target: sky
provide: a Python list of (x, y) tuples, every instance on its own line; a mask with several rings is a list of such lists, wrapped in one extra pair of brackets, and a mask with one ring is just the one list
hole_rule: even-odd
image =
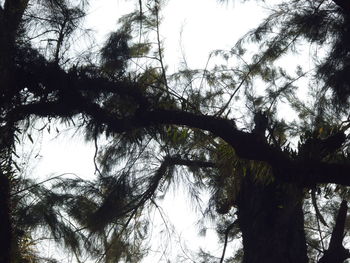
[[(232, 1), (226, 4), (220, 4), (215, 0), (168, 0), (162, 14), (163, 20), (160, 28), (161, 36), (165, 49), (165, 61), (170, 72), (176, 71), (184, 55), (190, 68), (204, 68), (210, 52), (215, 49), (230, 49), (241, 36), (251, 29), (258, 25), (259, 21), (266, 15), (266, 11), (259, 7), (256, 1), (249, 1), (243, 4), (238, 1)], [(94, 166), (93, 162), (94, 150), (93, 145), (86, 143), (81, 133), (76, 133), (70, 128), (66, 129), (62, 125), (62, 129), (58, 134), (53, 127), (50, 134), (46, 133), (39, 141), (38, 150), (40, 154), (38, 158), (38, 165), (35, 169), (35, 174), (41, 178), (45, 178), (64, 173), (71, 173), (83, 178), (94, 178)], [(181, 191), (172, 194), (162, 202), (162, 206), (175, 228), (176, 232), (181, 239), (183, 246), (197, 252), (199, 247), (213, 250), (218, 257), (221, 253), (221, 248), (217, 248), (217, 240), (213, 231), (209, 231), (205, 238), (197, 236), (198, 230), (195, 226), (198, 217), (198, 213), (193, 212), (193, 207), (189, 204), (185, 193)], [(86, 20), (86, 26), (92, 30), (97, 45), (102, 44), (110, 32), (117, 28), (117, 21), (120, 16), (133, 10), (135, 1), (109, 0), (92, 1)], [(145, 259), (143, 263), (158, 262), (165, 262), (160, 245), (165, 245), (161, 242), (154, 245), (154, 250), (158, 251)], [(166, 248), (172, 249), (173, 253), (182, 253), (178, 245)], [(56, 251), (46, 251), (47, 256)], [(158, 215), (156, 221), (161, 223)], [(179, 239), (174, 235), (172, 239)]]
[[(182, 57), (181, 52), (181, 45), (185, 52), (190, 66), (196, 68), (204, 68), (209, 52), (215, 49), (230, 49), (240, 37), (244, 35), (248, 30), (254, 28), (265, 15), (267, 10), (263, 10), (257, 1), (248, 1), (244, 4), (237, 0), (229, 1), (225, 4), (220, 4), (218, 0), (167, 0), (161, 15), (163, 18), (160, 28), (161, 37), (164, 42), (165, 50), (165, 60), (170, 68), (177, 67)], [(105, 39), (109, 33), (117, 28), (117, 22), (119, 17), (134, 9), (135, 5), (138, 1), (108, 0), (101, 0), (92, 2), (88, 17), (86, 20), (87, 27), (92, 29), (94, 37), (99, 41)], [(179, 37), (182, 30), (182, 38)]]

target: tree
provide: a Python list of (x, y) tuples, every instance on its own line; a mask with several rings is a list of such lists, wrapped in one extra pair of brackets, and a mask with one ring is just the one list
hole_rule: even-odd
[[(210, 213), (227, 214), (231, 219), (222, 224), (225, 243), (231, 233), (241, 233), (243, 245), (243, 262), (308, 262), (307, 242), (310, 247), (312, 235), (305, 235), (303, 207), (311, 197), (318, 223), (322, 216), (317, 206), (316, 191), (328, 191), (345, 199), (350, 181), (346, 131), (348, 120), (341, 122), (348, 114), (345, 106), (348, 101), (347, 58), (347, 18), (349, 11), (345, 1), (286, 1), (257, 29), (250, 36), (257, 42), (262, 41), (262, 51), (247, 62), (243, 42), (230, 52), (216, 51), (226, 60), (233, 56), (242, 61), (233, 67), (223, 66), (201, 71), (185, 69), (176, 74), (167, 77), (160, 37), (160, 4), (156, 1), (139, 2), (139, 10), (124, 17), (120, 29), (112, 34), (103, 49), (99, 63), (81, 60), (73, 65), (64, 60), (63, 43), (67, 43), (83, 14), (81, 4), (62, 0), (31, 1), (25, 0), (6, 0), (0, 8), (0, 62), (1, 104), (0, 127), (1, 131), (0, 152), (1, 161), (0, 182), (0, 262), (10, 262), (14, 232), (11, 192), (14, 186), (11, 180), (15, 175), (13, 156), (16, 134), (20, 133), (24, 122), (32, 122), (34, 118), (57, 118), (74, 121), (78, 127), (85, 127), (87, 139), (97, 142), (102, 134), (111, 141), (99, 156), (101, 168), (96, 165), (100, 182), (107, 182), (89, 202), (75, 193), (68, 197), (72, 206), (91, 204), (100, 198), (91, 211), (81, 209), (75, 214), (70, 213), (76, 220), (94, 233), (105, 230), (114, 221), (128, 227), (130, 219), (155, 202), (160, 189), (165, 190), (174, 179), (175, 167), (188, 167), (196, 183), (190, 184), (195, 194), (196, 187), (210, 186), (213, 191), (212, 202), (217, 210)], [(331, 50), (318, 65), (317, 76), (323, 80), (314, 92), (319, 100), (313, 108), (296, 98), (293, 83), (305, 75), (300, 69), (294, 77), (273, 64), (293, 47), (299, 39), (323, 45)], [(329, 243), (318, 262), (342, 262), (349, 257), (349, 252), (342, 246), (347, 208), (346, 202), (342, 200)], [(48, 34), (55, 44), (51, 54), (44, 56), (30, 39), (34, 23), (39, 21), (45, 28), (43, 35)], [(300, 115), (313, 117), (310, 122), (287, 123), (277, 117), (278, 101), (285, 97)], [(246, 113), (253, 121), (247, 119), (245, 124), (238, 121), (235, 99), (237, 95), (243, 96), (248, 109)], [(254, 81), (257, 77), (271, 85), (263, 96), (254, 93)], [(300, 140), (298, 147), (293, 148), (286, 144), (293, 136)], [(144, 64), (142, 71), (131, 62), (136, 57)], [(31, 8), (43, 8), (42, 16), (33, 16)], [(136, 42), (133, 37), (140, 32), (145, 41)], [(331, 107), (329, 102), (334, 97), (339, 107)], [(116, 160), (123, 164), (123, 168), (116, 172)], [(149, 40), (153, 38), (157, 40), (154, 47)], [(113, 243), (113, 234), (105, 236)], [(101, 219), (99, 227), (92, 223)], [(158, 166), (151, 165), (158, 159)], [(145, 59), (154, 52), (150, 60)], [(199, 75), (202, 81), (196, 82)]]

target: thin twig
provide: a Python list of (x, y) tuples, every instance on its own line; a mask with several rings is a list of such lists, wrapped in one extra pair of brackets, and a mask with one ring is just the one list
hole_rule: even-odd
[(319, 210), (317, 205), (315, 193), (315, 189), (312, 189), (311, 194), (312, 199), (312, 203), (314, 207), (316, 214), (317, 227), (320, 238), (321, 246), (322, 246), (322, 250), (325, 251), (324, 243), (321, 229), (320, 222), (321, 221), (324, 225), (328, 227), (328, 226), (322, 216)]
[(102, 175), (102, 174), (97, 164), (98, 147), (98, 143), (97, 138), (98, 140), (97, 135), (97, 133), (95, 133), (94, 136), (94, 143), (95, 151), (93, 159), (93, 161), (95, 168), (95, 173), (96, 175), (96, 171), (101, 177)]
[(67, 175), (75, 175), (76, 177), (76, 174), (72, 173), (65, 173), (61, 174), (57, 176), (47, 179), (38, 183), (32, 185), (16, 192), (11, 194), (10, 197), (11, 195), (11, 197), (16, 195), (25, 191), (27, 191), (31, 189), (47, 182), (61, 177)]
[(159, 17), (159, 10), (157, 4), (155, 7), (156, 13), (155, 11), (156, 17), (156, 28), (157, 40), (159, 59), (160, 63), (162, 72), (163, 80), (164, 80), (164, 84), (167, 90), (169, 86), (168, 85), (165, 68), (163, 61), (163, 54), (161, 46), (160, 34), (160, 30), (159, 25), (160, 24)]

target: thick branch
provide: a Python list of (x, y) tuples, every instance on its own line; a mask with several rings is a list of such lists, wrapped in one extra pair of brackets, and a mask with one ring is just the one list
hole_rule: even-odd
[(325, 163), (320, 161), (315, 162), (311, 161), (308, 162), (306, 161), (302, 163), (296, 163), (297, 168), (292, 170), (299, 170), (303, 177), (306, 184), (316, 184), (331, 183), (343, 185), (350, 186), (350, 164)]
[(342, 241), (343, 243), (345, 222), (348, 208), (347, 203), (345, 200), (343, 200), (339, 209), (338, 214), (336, 219), (336, 223), (333, 230), (328, 250), (324, 252), (324, 256), (319, 260), (319, 263), (342, 263), (348, 258), (350, 258), (350, 254), (348, 249), (345, 249), (342, 243)]
[(84, 113), (90, 116), (96, 121), (108, 125), (109, 129), (117, 133), (126, 132), (139, 128), (169, 124), (185, 126), (202, 129), (211, 132), (216, 136), (220, 137), (232, 146), (240, 157), (253, 160), (265, 161), (276, 167), (284, 166), (290, 163), (288, 157), (279, 150), (262, 141), (254, 134), (238, 130), (233, 123), (227, 119), (181, 111), (160, 109), (136, 112), (134, 116), (121, 119), (116, 117), (96, 104), (80, 98), (76, 98), (71, 100), (74, 104), (68, 104), (63, 101), (35, 103), (19, 107), (15, 111), (18, 120), (22, 119), (32, 114), (40, 116), (69, 116), (80, 113)]
[(336, 219), (336, 223), (334, 228), (332, 234), (329, 246), (329, 249), (335, 249), (342, 246), (342, 243), (344, 235), (344, 230), (347, 213), (348, 205), (347, 207), (347, 202), (344, 200), (343, 200), (339, 209), (338, 214)]
[(120, 119), (98, 105), (82, 98), (72, 100), (76, 104), (67, 104), (62, 101), (49, 103), (45, 102), (26, 105), (18, 108), (14, 113), (20, 120), (32, 114), (39, 116), (71, 116), (75, 114), (82, 113), (87, 115), (94, 119), (95, 122), (108, 126), (108, 130), (118, 133), (128, 132), (135, 129), (167, 124), (180, 125), (201, 129), (211, 132), (215, 136), (220, 137), (233, 147), (239, 157), (251, 160), (264, 161), (270, 164), (273, 168), (275, 177), (281, 180), (309, 185), (320, 183), (333, 183), (345, 185), (350, 185), (350, 178), (349, 174), (350, 166), (346, 164), (332, 164), (308, 160), (304, 162), (297, 162), (290, 159), (285, 153), (261, 140), (255, 134), (238, 130), (234, 124), (227, 119), (175, 110), (157, 109), (153, 110), (137, 111), (133, 116)]
[[(314, 160), (296, 161), (291, 159), (288, 154), (277, 147), (269, 144), (255, 133), (244, 132), (237, 129), (234, 122), (223, 118), (176, 110), (155, 109), (153, 104), (144, 92), (134, 84), (126, 81), (115, 82), (104, 78), (92, 72), (90, 78), (88, 73), (72, 71), (67, 73), (56, 66), (51, 68), (46, 62), (27, 74), (25, 66), (20, 75), (36, 84), (31, 85), (25, 81), (21, 83), (35, 94), (37, 84), (39, 88), (38, 94), (46, 90), (50, 94), (58, 94), (51, 103), (45, 98), (40, 102), (19, 106), (14, 109), (11, 115), (14, 120), (20, 121), (33, 114), (44, 117), (50, 116), (61, 117), (73, 116), (79, 114), (83, 114), (91, 118), (93, 122), (109, 131), (117, 133), (129, 132), (136, 129), (162, 125), (177, 125), (200, 129), (210, 132), (215, 136), (220, 137), (233, 147), (239, 157), (251, 160), (264, 161), (270, 164), (273, 169), (275, 177), (282, 181), (296, 182), (307, 186), (319, 183), (333, 183), (345, 185), (350, 185), (350, 178), (349, 174), (350, 166), (346, 164), (329, 164)], [(100, 103), (95, 103), (94, 98), (104, 95), (117, 95), (136, 104), (135, 112), (131, 112), (128, 117), (122, 118), (109, 109), (105, 109)], [(39, 87), (45, 87), (42, 91)]]
[(345, 14), (350, 15), (350, 1), (348, 0), (333, 0), (333, 2), (337, 5), (343, 10)]
[(194, 160), (184, 159), (180, 157), (168, 157), (169, 163), (172, 165), (179, 165), (191, 167), (208, 168), (213, 168), (217, 167), (216, 163), (208, 161)]
[(234, 227), (238, 224), (238, 222), (236, 219), (233, 223), (228, 226), (225, 232), (225, 236), (224, 245), (221, 258), (220, 259), (220, 263), (223, 263), (224, 261), (226, 249), (227, 247), (229, 234), (230, 232), (233, 228)]

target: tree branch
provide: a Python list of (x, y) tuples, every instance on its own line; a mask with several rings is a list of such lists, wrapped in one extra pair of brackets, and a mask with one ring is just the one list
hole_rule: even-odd
[[(24, 76), (28, 78), (33, 77), (39, 88), (43, 86), (45, 90), (57, 95), (50, 101), (43, 99), (41, 101), (15, 107), (11, 114), (16, 122), (33, 115), (44, 117), (69, 117), (79, 114), (83, 114), (92, 119), (95, 124), (101, 127), (100, 131), (119, 133), (129, 132), (136, 129), (165, 125), (173, 125), (186, 126), (207, 131), (221, 138), (234, 148), (237, 155), (241, 158), (266, 162), (271, 165), (275, 178), (282, 181), (299, 183), (308, 186), (320, 183), (334, 183), (350, 186), (350, 164), (325, 163), (321, 161), (302, 158), (302, 160), (294, 160), (277, 146), (269, 144), (260, 138), (257, 134), (238, 130), (234, 122), (224, 118), (177, 110), (156, 108), (156, 103), (152, 102), (145, 92), (135, 84), (125, 81), (112, 81), (99, 76), (89, 77), (88, 73), (65, 72), (57, 67), (50, 68), (46, 64), (38, 68), (46, 68), (45, 74), (39, 69), (36, 75)], [(116, 95), (135, 104), (135, 110), (124, 117), (118, 115), (112, 110), (106, 107), (100, 102), (94, 102), (97, 98)], [(22, 85), (30, 90), (31, 86), (23, 81)], [(39, 95), (44, 91), (39, 90)], [(32, 92), (36, 92), (34, 86)]]
[(112, 113), (96, 104), (89, 101), (81, 97), (72, 100), (75, 104), (68, 104), (63, 101), (35, 103), (18, 107), (13, 114), (20, 120), (33, 114), (41, 117), (53, 116), (57, 117), (64, 116), (71, 116), (80, 113), (90, 116), (95, 122), (108, 128), (109, 131), (117, 133), (129, 132), (136, 129), (169, 124), (201, 129), (211, 132), (215, 136), (220, 137), (233, 147), (239, 157), (251, 160), (264, 161), (270, 164), (273, 169), (275, 177), (282, 181), (302, 183), (308, 186), (319, 183), (332, 183), (346, 185), (350, 186), (350, 177), (349, 175), (350, 165), (346, 164), (327, 163), (320, 161), (308, 160), (302, 161), (294, 161), (286, 154), (279, 149), (264, 142), (256, 134), (238, 130), (232, 121), (222, 118), (175, 110), (157, 109), (152, 110), (138, 111), (132, 116), (123, 118), (118, 118)]
[(324, 256), (320, 259), (318, 263), (342, 263), (348, 258), (350, 258), (350, 254), (348, 249), (345, 249), (342, 243), (343, 242), (344, 234), (345, 222), (348, 208), (347, 203), (344, 199), (340, 206), (336, 220), (336, 221), (332, 234), (328, 250), (325, 251)]
[(315, 191), (315, 189), (312, 189), (311, 191), (311, 195), (312, 203), (314, 207), (316, 216), (317, 226), (318, 231), (320, 239), (320, 241), (322, 248), (323, 252), (325, 250), (323, 238), (321, 229), (320, 222), (323, 224), (328, 227), (328, 226), (321, 213), (319, 210), (317, 203)]
[(350, 1), (348, 0), (333, 0), (333, 2), (343, 10), (346, 15), (350, 15)]
[[(130, 213), (134, 213), (144, 205), (148, 200), (152, 200), (153, 195), (155, 194), (159, 185), (161, 181), (164, 177), (169, 169), (170, 168), (175, 165), (195, 166), (204, 168), (208, 168), (215, 167), (215, 164), (211, 162), (205, 161), (192, 160), (182, 159), (179, 157), (165, 156), (161, 164), (152, 177), (150, 177), (148, 181), (149, 183), (145, 191), (120, 208), (119, 213), (115, 216), (122, 217), (127, 215)], [(104, 221), (102, 220), (103, 216), (102, 216), (109, 207), (105, 206), (101, 206), (89, 219), (89, 224), (91, 229), (97, 229), (104, 226), (107, 222), (108, 219)], [(95, 222), (99, 222), (96, 226)]]
[(180, 157), (168, 157), (169, 161), (171, 165), (179, 165), (192, 167), (207, 168), (215, 168), (217, 167), (216, 163), (208, 161), (194, 160), (184, 159)]
[(228, 226), (225, 232), (225, 238), (224, 245), (221, 258), (220, 259), (220, 263), (223, 263), (224, 262), (225, 254), (228, 242), (228, 237), (230, 232), (233, 228), (234, 226), (238, 224), (238, 220), (235, 220), (233, 223)]

